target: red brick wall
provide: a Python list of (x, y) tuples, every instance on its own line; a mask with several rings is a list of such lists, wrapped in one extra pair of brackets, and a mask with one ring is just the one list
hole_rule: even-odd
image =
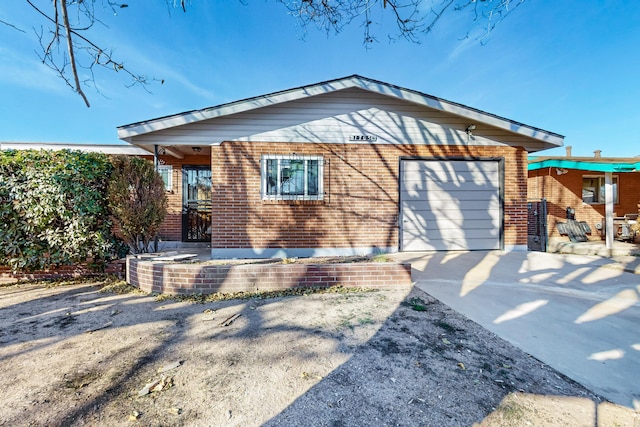
[[(605, 204), (586, 204), (582, 202), (582, 182), (583, 176), (605, 176), (602, 173), (569, 169), (565, 175), (557, 175), (556, 168), (548, 168), (528, 172), (529, 198), (547, 198), (549, 237), (561, 237), (557, 230), (556, 225), (558, 221), (562, 222), (566, 220), (566, 208), (571, 207), (575, 209), (576, 220), (587, 222), (592, 230), (591, 239), (601, 239), (595, 225), (601, 222), (605, 214)], [(618, 203), (614, 205), (614, 212), (621, 216), (627, 213), (638, 213), (638, 203), (640, 203), (640, 171), (630, 173), (613, 173), (618, 179)]]
[[(4, 266), (0, 266), (0, 281), (27, 280), (39, 280), (91, 276), (102, 274), (84, 265), (66, 265), (55, 268), (30, 272), (19, 272), (15, 273), (8, 267)], [(117, 260), (108, 264), (105, 268), (104, 274), (111, 274), (124, 275), (125, 271), (125, 264), (123, 260)]]
[(504, 242), (505, 246), (514, 245), (527, 245), (527, 164), (527, 152), (521, 148), (495, 148), (485, 147), (484, 150), (490, 151), (494, 150), (498, 152), (498, 156), (505, 158), (504, 201), (505, 210), (504, 217)]
[(173, 264), (141, 260), (129, 256), (127, 260), (127, 282), (147, 292), (174, 294), (202, 294), (281, 290), (293, 288), (328, 287), (333, 286), (379, 288), (411, 285), (411, 263), (354, 263), (332, 264), (270, 264), (219, 265)]
[[(212, 148), (213, 220), (212, 248), (271, 248), (278, 247), (293, 248), (316, 247), (342, 248), (357, 247), (398, 247), (398, 184), (399, 160), (401, 156), (436, 157), (493, 157), (505, 159), (504, 205), (505, 209), (505, 245), (526, 245), (527, 209), (526, 152), (522, 149), (510, 147), (480, 147), (353, 144), (312, 144), (227, 142)], [(323, 155), (325, 160), (324, 175), (325, 200), (321, 201), (296, 202), (284, 201), (262, 201), (260, 194), (260, 162), (262, 154), (292, 154), (290, 153)]]

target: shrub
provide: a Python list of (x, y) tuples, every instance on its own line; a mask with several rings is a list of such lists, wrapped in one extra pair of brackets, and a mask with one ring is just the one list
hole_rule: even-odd
[(11, 150), (0, 153), (0, 263), (10, 266), (15, 271), (43, 269), (64, 264), (83, 263), (92, 258), (97, 266), (104, 266), (107, 260), (114, 256), (116, 246), (112, 236), (106, 197), (107, 184), (112, 168), (107, 155), (65, 150), (59, 151)]
[(162, 179), (155, 169), (152, 163), (141, 158), (120, 155), (111, 157), (113, 169), (108, 189), (108, 202), (117, 235), (128, 244), (133, 253), (148, 252), (150, 243), (156, 236), (167, 211), (167, 204), (164, 186)]

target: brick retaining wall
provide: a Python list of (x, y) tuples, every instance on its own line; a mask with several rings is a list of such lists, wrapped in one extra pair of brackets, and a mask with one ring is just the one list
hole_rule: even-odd
[(380, 288), (411, 284), (411, 265), (407, 263), (350, 263), (328, 264), (247, 264), (221, 265), (191, 264), (170, 263), (138, 259), (134, 257), (128, 257), (126, 266), (127, 282), (146, 292), (173, 294), (201, 294), (243, 292), (262, 290), (282, 290), (292, 288), (341, 286), (354, 287)]
[(4, 266), (0, 266), (0, 279), (4, 282), (10, 282), (16, 280), (45, 280), (67, 278), (74, 277), (93, 276), (101, 274), (114, 274), (123, 275), (125, 265), (122, 260), (117, 260), (112, 262), (107, 265), (104, 272), (98, 272), (84, 265), (65, 265), (49, 269), (30, 272), (12, 272), (11, 268)]

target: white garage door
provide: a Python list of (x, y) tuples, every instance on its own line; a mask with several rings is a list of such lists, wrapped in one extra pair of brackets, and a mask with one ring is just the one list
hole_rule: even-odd
[(500, 184), (499, 161), (438, 160), (404, 160), (401, 162), (400, 195), (401, 251), (449, 250), (487, 250), (500, 249), (501, 219)]

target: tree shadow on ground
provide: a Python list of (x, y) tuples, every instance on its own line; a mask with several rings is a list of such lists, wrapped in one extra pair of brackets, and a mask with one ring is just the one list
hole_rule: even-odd
[[(581, 400), (580, 409), (562, 414), (551, 413), (559, 423), (595, 425), (594, 405), (602, 401), (599, 397), (498, 337), (421, 291), (414, 289), (368, 342), (358, 348), (350, 359), (332, 372), (270, 421), (264, 426), (296, 425), (319, 426), (378, 425), (422, 426), (427, 425), (472, 425), (495, 413), (492, 419), (502, 420), (504, 408), (500, 406), (503, 400), (516, 393), (526, 393), (543, 399), (572, 398)], [(534, 415), (523, 412), (545, 410), (544, 405), (532, 404), (521, 407), (522, 417)]]
[(408, 258), (415, 257), (412, 274), (419, 287), (503, 337), (612, 401), (633, 408), (637, 408), (638, 397), (636, 388), (639, 356), (636, 328), (638, 315), (637, 304), (640, 299), (637, 275), (609, 267), (612, 260), (580, 256), (567, 256), (535, 252), (492, 252), (405, 254)]
[[(580, 397), (593, 404), (598, 398), (417, 289), (373, 292), (227, 301), (201, 304), (136, 295), (99, 294), (97, 286), (75, 286), (50, 290), (34, 289), (37, 297), (29, 302), (3, 301), (2, 327), (14, 316), (19, 321), (33, 315), (38, 320), (29, 336), (26, 330), (16, 334), (19, 342), (5, 342), (0, 348), (3, 370), (0, 386), (13, 392), (0, 404), (6, 425), (36, 424), (59, 425), (111, 425), (124, 423), (137, 413), (141, 422), (177, 425), (426, 425), (469, 425), (491, 414), (504, 398), (520, 390), (536, 395)], [(175, 360), (183, 363), (168, 374), (174, 387), (139, 398), (138, 391), (149, 381), (160, 378), (158, 368)], [(67, 326), (43, 326), (68, 314), (77, 320)], [(41, 343), (37, 334), (50, 330), (57, 330)], [(240, 315), (226, 327), (220, 326), (234, 315)]]
[[(2, 299), (0, 358), (5, 374), (0, 381), (0, 386), (14, 390), (2, 403), (3, 422), (13, 425), (33, 423), (43, 425), (70, 425), (86, 423), (109, 425), (115, 420), (121, 422), (134, 412), (147, 413), (147, 420), (156, 418), (171, 424), (186, 425), (212, 419), (207, 410), (220, 407), (216, 414), (222, 414), (237, 396), (236, 389), (268, 389), (268, 382), (261, 382), (266, 377), (275, 381), (283, 370), (297, 369), (318, 360), (317, 343), (323, 343), (326, 354), (337, 355), (340, 364), (352, 350), (341, 339), (343, 332), (332, 327), (323, 328), (323, 322), (336, 316), (321, 312), (321, 301), (316, 302), (317, 323), (307, 324), (294, 321), (305, 316), (313, 303), (289, 305), (291, 298), (236, 300), (199, 304), (132, 294), (123, 295), (101, 294), (97, 285), (79, 285), (52, 289), (34, 287), (30, 291), (33, 295)], [(172, 389), (148, 399), (137, 398), (138, 391), (149, 381), (158, 377), (157, 367), (176, 360), (182, 362)], [(180, 418), (167, 420), (167, 408), (182, 406)], [(339, 314), (330, 323), (339, 325), (345, 315)], [(239, 316), (225, 328), (221, 324), (235, 315)], [(173, 402), (179, 389), (181, 403)], [(17, 294), (14, 289), (4, 288), (7, 294)], [(10, 324), (21, 325), (12, 330)], [(246, 408), (254, 406), (247, 401)], [(293, 382), (301, 381), (296, 375)]]

